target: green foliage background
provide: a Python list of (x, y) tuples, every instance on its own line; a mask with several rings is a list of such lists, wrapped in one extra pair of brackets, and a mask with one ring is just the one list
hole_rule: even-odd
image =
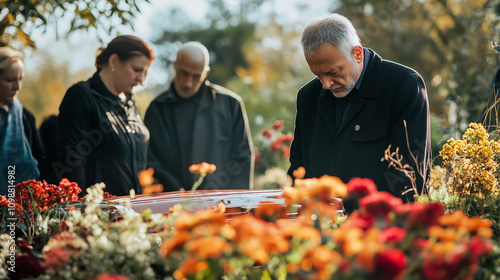
[[(338, 12), (350, 18), (357, 29), (363, 45), (373, 49), (384, 57), (416, 69), (426, 80), (432, 116), (432, 133), (433, 155), (437, 155), (444, 141), (451, 136), (460, 137), (469, 122), (478, 120), (492, 98), (488, 88), (494, 73), (500, 64), (494, 43), (499, 41), (500, 3), (488, 0), (467, 0), (461, 1), (439, 0), (385, 0), (369, 1), (325, 0), (330, 12)], [(291, 23), (271, 8), (284, 2), (273, 0), (248, 0), (242, 1), (206, 0), (208, 8), (203, 20), (193, 20), (183, 10), (174, 7), (156, 12), (150, 20), (154, 33), (147, 39), (155, 47), (158, 58), (155, 62), (168, 76), (137, 95), (143, 114), (151, 100), (169, 85), (172, 75), (171, 64), (180, 45), (187, 40), (199, 41), (207, 46), (211, 53), (211, 81), (227, 87), (242, 96), (245, 102), (254, 137), (277, 119), (285, 120), (284, 131), (292, 131), (295, 111), (295, 99), (298, 89), (313, 77), (303, 58), (299, 42), (300, 31), (312, 15), (305, 16), (308, 4), (293, 4), (298, 11), (304, 11), (304, 16)], [(53, 1), (16, 1), (0, 1), (0, 42), (24, 50), (35, 47), (31, 38), (33, 32), (43, 31), (49, 26), (60, 28), (62, 17), (70, 18), (71, 26), (63, 30), (69, 33), (79, 30), (99, 30), (113, 36), (117, 33), (116, 26), (133, 25), (134, 16), (140, 13), (140, 5), (148, 5), (148, 0)], [(88, 78), (94, 70), (85, 68), (72, 74), (68, 69), (71, 61), (61, 62), (40, 50), (35, 50), (43, 58), (34, 72), (26, 73), (25, 85), (19, 97), (24, 105), (34, 113), (39, 124), (48, 114), (57, 114), (59, 104), (67, 88), (77, 81)]]

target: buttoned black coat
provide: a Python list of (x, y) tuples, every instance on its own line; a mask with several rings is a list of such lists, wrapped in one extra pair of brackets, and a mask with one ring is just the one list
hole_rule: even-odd
[[(351, 91), (350, 104), (345, 113), (342, 125), (337, 129), (333, 94), (328, 90), (324, 90), (319, 79), (314, 78), (298, 91), (294, 139), (291, 146), (289, 174), (302, 165), (306, 171), (306, 177), (320, 177), (325, 174), (336, 176), (347, 183), (353, 177), (370, 178), (375, 182), (379, 190), (389, 192), (400, 198), (402, 191), (411, 186), (410, 180), (402, 173), (388, 167), (388, 161), (380, 161), (390, 145), (393, 152), (399, 147), (399, 154), (403, 156), (403, 163), (409, 164), (415, 172), (417, 189), (421, 190), (430, 171), (431, 163), (429, 108), (425, 84), (421, 76), (412, 69), (390, 61), (384, 60), (372, 50), (369, 50), (371, 57), (359, 90)], [(409, 148), (417, 159), (416, 164), (409, 152)], [(411, 198), (414, 193), (408, 193)]]

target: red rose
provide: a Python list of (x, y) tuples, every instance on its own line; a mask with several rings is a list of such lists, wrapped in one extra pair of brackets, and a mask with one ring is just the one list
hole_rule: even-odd
[(358, 198), (364, 197), (371, 194), (376, 192), (377, 188), (375, 184), (372, 179), (366, 178), (352, 178), (347, 184), (348, 188), (348, 192), (349, 196), (354, 196)]
[(375, 259), (375, 265), (376, 279), (385, 279), (383, 280), (392, 279), (400, 279), (405, 268), (407, 262), (405, 254), (399, 249), (392, 249), (384, 251), (378, 253)]
[(34, 257), (31, 253), (24, 253), (18, 254), (15, 258), (16, 267), (15, 268), (15, 272), (9, 271), (9, 274), (12, 279), (23, 279), (36, 277), (41, 274), (45, 272), (39, 260)]
[(360, 199), (360, 206), (368, 213), (374, 216), (385, 216), (392, 211), (398, 206), (402, 204), (402, 200), (393, 196), (387, 192), (376, 192)]
[(262, 135), (266, 138), (271, 138), (273, 134), (271, 130), (267, 128), (262, 131)]
[(110, 274), (103, 274), (91, 280), (131, 280), (127, 277), (122, 275)]
[(278, 130), (284, 125), (284, 121), (282, 120), (276, 120), (272, 126), (272, 129), (277, 130)]
[(405, 219), (409, 228), (413, 229), (424, 228), (426, 229), (434, 225), (438, 224), (439, 219), (444, 213), (444, 206), (440, 203), (415, 203), (409, 204), (401, 205), (396, 208), (396, 213), (399, 215), (405, 216)]
[(404, 240), (406, 236), (406, 232), (404, 229), (397, 227), (392, 227), (383, 231), (379, 234), (379, 241), (382, 243), (389, 242), (398, 244)]

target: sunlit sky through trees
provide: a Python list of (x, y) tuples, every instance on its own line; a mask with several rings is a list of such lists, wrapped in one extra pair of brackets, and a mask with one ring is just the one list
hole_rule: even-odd
[[(116, 34), (106, 34), (103, 30), (98, 35), (95, 30), (83, 31), (76, 31), (67, 36), (65, 32), (65, 25), (62, 20), (58, 26), (49, 26), (46, 32), (35, 33), (33, 37), (38, 47), (34, 53), (26, 50), (26, 65), (28, 69), (36, 67), (45, 52), (58, 59), (54, 63), (70, 62), (70, 71), (75, 72), (88, 70), (91, 74), (94, 70), (94, 56), (98, 47), (110, 41)], [(206, 14), (209, 8), (207, 1), (203, 0), (150, 0), (150, 4), (143, 2), (140, 6), (142, 12), (135, 19), (134, 30), (127, 26), (116, 25), (116, 29), (119, 34), (130, 34), (138, 36), (150, 42), (156, 33), (166, 26), (157, 18), (161, 13), (175, 7), (179, 8), (190, 17), (191, 22), (204, 23)], [(314, 16), (326, 14), (332, 5), (332, 1), (326, 0), (313, 1), (303, 0), (273, 0), (265, 3), (259, 8), (259, 12), (267, 14), (275, 13), (282, 22), (299, 23), (304, 23)], [(145, 87), (154, 84), (165, 83), (167, 75), (153, 64), (150, 72), (146, 81)], [(225, 0), (228, 6), (238, 7), (240, 0)], [(136, 88), (139, 92), (142, 88)], [(270, 39), (267, 43), (272, 44)]]

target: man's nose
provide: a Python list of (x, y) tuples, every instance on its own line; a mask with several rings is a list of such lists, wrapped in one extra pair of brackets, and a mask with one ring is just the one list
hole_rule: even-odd
[(336, 83), (332, 80), (327, 78), (320, 78), (321, 84), (322, 82), (323, 89), (328, 90), (332, 87), (331, 86), (335, 84)]

